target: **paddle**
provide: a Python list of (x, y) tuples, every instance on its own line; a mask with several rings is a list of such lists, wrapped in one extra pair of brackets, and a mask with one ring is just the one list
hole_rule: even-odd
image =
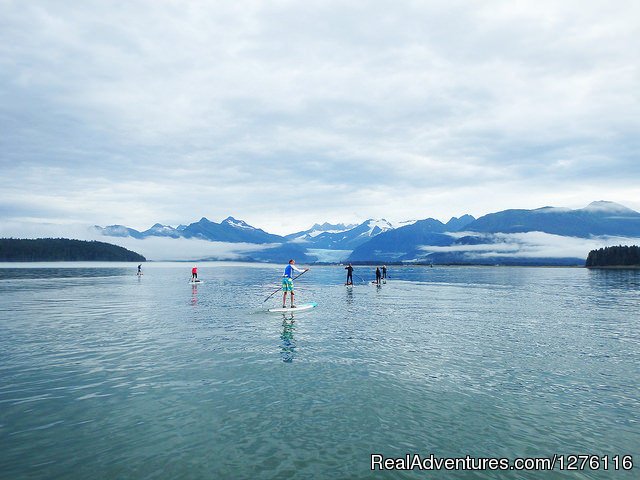
[[(265, 302), (274, 295), (281, 290), (282, 287), (281, 287), (277, 289), (267, 297), (263, 300), (263, 304)], [(308, 271), (308, 269), (298, 275), (293, 278), (292, 280), (294, 280), (298, 278)]]

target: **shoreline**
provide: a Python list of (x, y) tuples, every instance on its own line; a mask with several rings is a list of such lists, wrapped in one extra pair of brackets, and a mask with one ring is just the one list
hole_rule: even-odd
[(603, 269), (618, 270), (623, 269), (640, 270), (640, 265), (609, 265), (605, 266), (588, 266), (583, 268), (592, 269)]

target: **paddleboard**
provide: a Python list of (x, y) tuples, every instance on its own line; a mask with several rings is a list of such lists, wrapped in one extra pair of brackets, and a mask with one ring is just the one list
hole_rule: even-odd
[(188, 283), (192, 285), (197, 285), (205, 283), (204, 281), (189, 281)]
[(309, 310), (316, 307), (318, 303), (313, 302), (309, 303), (301, 304), (293, 308), (274, 308), (268, 309), (268, 312), (275, 313), (285, 313), (289, 312), (291, 313), (301, 311)]

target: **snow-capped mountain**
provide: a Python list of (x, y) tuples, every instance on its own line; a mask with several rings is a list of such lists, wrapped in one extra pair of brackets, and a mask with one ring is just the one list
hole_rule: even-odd
[(419, 220), (407, 220), (403, 221), (391, 221), (390, 223), (393, 227), (395, 229), (411, 225), (417, 222)]
[(145, 237), (150, 236), (178, 238), (181, 236), (181, 232), (174, 228), (173, 227), (157, 223), (148, 229), (140, 233)]
[(101, 227), (96, 225), (92, 228), (97, 231), (101, 234), (105, 236), (116, 237), (130, 237), (138, 239), (144, 238), (143, 234), (137, 230), (121, 225), (110, 225), (105, 227)]
[(221, 225), (227, 225), (231, 227), (239, 228), (249, 230), (256, 230), (256, 228), (246, 223), (245, 221), (236, 219), (231, 216), (230, 216), (221, 222)]
[(640, 213), (618, 204), (600, 201), (592, 203), (585, 208), (572, 210), (566, 208), (546, 207), (530, 210), (507, 210), (486, 215), (476, 220), (469, 216), (454, 218), (445, 224), (433, 219), (419, 221), (414, 224), (383, 233), (354, 249), (349, 258), (353, 262), (382, 261), (423, 261), (439, 263), (522, 264), (573, 265), (580, 264), (582, 257), (586, 258), (585, 246), (608, 241), (609, 237), (640, 239)]
[(263, 230), (253, 227), (245, 222), (232, 217), (228, 217), (220, 223), (213, 222), (204, 217), (197, 221), (186, 226), (182, 225), (176, 228), (158, 223), (143, 232), (120, 225), (114, 225), (102, 228), (98, 226), (93, 227), (105, 236), (122, 237), (129, 237), (140, 239), (151, 237), (192, 238), (214, 241), (237, 243), (254, 243), (258, 244), (271, 243), (281, 243), (285, 241), (284, 237), (267, 233)]
[(355, 262), (360, 262), (380, 260), (389, 262), (405, 260), (409, 256), (421, 245), (425, 244), (442, 245), (448, 245), (454, 240), (444, 233), (448, 230), (447, 226), (438, 220), (430, 218), (418, 221), (412, 224), (382, 233), (356, 247), (350, 255), (349, 260)]
[[(447, 223), (431, 218), (421, 220), (392, 223), (384, 219), (370, 219), (357, 226), (331, 223), (317, 224), (307, 230), (284, 236), (271, 234), (232, 217), (228, 217), (218, 224), (203, 217), (197, 222), (175, 228), (157, 223), (147, 230), (139, 231), (122, 225), (96, 226), (96, 230), (107, 236), (141, 239), (152, 237), (181, 238), (230, 243), (256, 244), (255, 248), (243, 246), (243, 259), (258, 261), (285, 261), (289, 258), (307, 262), (319, 261), (392, 262), (432, 261), (438, 263), (575, 264), (581, 260), (583, 246), (613, 238), (640, 239), (640, 213), (614, 202), (597, 201), (579, 209), (546, 207), (530, 210), (506, 210), (486, 215), (477, 219), (469, 215), (451, 218)], [(580, 248), (568, 248), (576, 244)]]
[(314, 238), (323, 233), (339, 233), (350, 230), (356, 226), (355, 224), (346, 225), (341, 223), (337, 224), (331, 224), (326, 222), (321, 225), (316, 223), (310, 229), (286, 235), (285, 238), (290, 241), (297, 242), (306, 242)]
[(313, 238), (310, 242), (314, 247), (312, 248), (342, 250), (351, 250), (364, 243), (376, 236), (386, 231), (393, 230), (393, 225), (384, 219), (374, 220), (376, 219), (370, 219), (355, 227), (345, 231), (335, 233), (325, 232)]
[(181, 231), (182, 236), (186, 238), (196, 238), (213, 241), (229, 242), (236, 243), (240, 242), (261, 244), (268, 243), (281, 243), (285, 241), (284, 237), (268, 233), (263, 230), (253, 227), (241, 220), (238, 220), (232, 217), (228, 217), (220, 223), (213, 222), (203, 217), (200, 221), (191, 224)]
[[(119, 225), (110, 226), (104, 228), (96, 227), (103, 235), (123, 237), (144, 238), (153, 237), (190, 238), (222, 242), (263, 244), (267, 243), (282, 244), (299, 244), (302, 248), (340, 250), (349, 251), (382, 233), (394, 229), (393, 225), (385, 219), (370, 219), (359, 225), (331, 224), (330, 223), (316, 224), (308, 230), (288, 235), (284, 237), (268, 233), (263, 230), (254, 227), (242, 220), (230, 216), (219, 223), (213, 222), (204, 217), (199, 220), (186, 226), (182, 225), (176, 228), (158, 223), (143, 232)], [(290, 250), (297, 252), (301, 252), (298, 248)]]

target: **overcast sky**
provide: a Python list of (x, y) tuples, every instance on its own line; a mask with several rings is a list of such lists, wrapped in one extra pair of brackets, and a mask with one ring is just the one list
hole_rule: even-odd
[(174, 225), (196, 221), (203, 216), (217, 222), (230, 215), (271, 232), (280, 234), (308, 228), (315, 222), (357, 222), (373, 217), (396, 221), (432, 217), (443, 220), (466, 213), (476, 216), (509, 208), (535, 208), (548, 205), (579, 208), (595, 200), (612, 200), (640, 211), (640, 49), (640, 1), (496, 1), (474, 2), (375, 1), (371, 2), (203, 1), (0, 1), (0, 222), (18, 227), (29, 223), (122, 224), (144, 230), (156, 222)]

